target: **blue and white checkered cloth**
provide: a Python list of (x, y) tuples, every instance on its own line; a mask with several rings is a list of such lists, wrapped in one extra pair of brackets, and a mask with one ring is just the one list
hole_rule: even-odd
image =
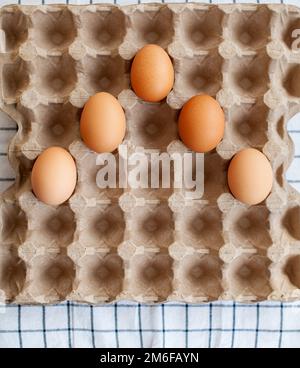
[[(202, 348), (209, 347), (227, 348), (234, 347), (274, 347), (300, 347), (300, 302), (289, 303), (265, 302), (251, 305), (228, 302), (219, 302), (196, 305), (173, 303), (167, 303), (160, 305), (147, 305), (121, 302), (109, 305), (95, 306), (72, 303), (64, 303), (53, 306), (0, 306), (0, 348), (11, 347), (100, 347), (104, 348), (125, 347), (145, 348), (178, 347)], [(0, 192), (12, 183), (14, 174), (8, 163), (6, 155), (7, 143), (15, 133), (15, 124), (8, 118), (0, 113)], [(295, 116), (289, 124), (290, 135), (295, 143), (295, 158), (287, 174), (288, 179), (300, 192), (300, 116)], [(22, 4), (59, 3), (65, 3), (65, 1), (54, 0), (44, 1), (39, 0), (31, 1), (22, 0)], [(93, 1), (87, 0), (68, 2), (85, 4)], [(17, 2), (0, 0), (0, 5)], [(287, 2), (300, 5), (300, 0), (290, 1)], [(129, 3), (128, 1), (118, 0), (119, 5)], [(261, 3), (282, 2), (260, 0)], [(117, 2), (113, 0), (105, 0), (106, 3)], [(243, 2), (254, 2), (248, 0)]]
[(182, 348), (186, 347), (195, 348), (210, 347), (214, 348), (249, 347), (267, 348), (289, 347), (300, 348), (300, 303), (281, 303), (267, 302), (249, 305), (229, 302), (218, 302), (199, 305), (193, 305), (174, 303), (167, 303), (160, 305), (143, 305), (125, 302), (102, 306), (90, 306), (82, 304), (64, 303), (54, 306), (7, 306), (4, 314), (0, 314), (0, 347), (49, 347), (74, 347), (78, 348), (89, 347), (116, 348), (121, 347), (150, 348)]

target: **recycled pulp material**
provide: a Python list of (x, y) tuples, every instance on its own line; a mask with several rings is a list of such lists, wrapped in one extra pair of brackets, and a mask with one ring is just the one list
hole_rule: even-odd
[[(238, 301), (279, 300), (294, 300), (300, 298), (300, 195), (285, 181), (285, 173), (293, 157), (293, 146), (286, 129), (286, 122), (300, 110), (300, 53), (292, 50), (292, 31), (300, 27), (300, 9), (286, 5), (273, 5), (142, 4), (122, 7), (107, 5), (73, 6), (8, 6), (1, 9), (0, 22), (1, 108), (17, 121), (19, 129), (9, 148), (9, 159), (17, 174), (16, 183), (2, 195), (0, 207), (0, 293), (2, 301), (16, 303), (50, 303), (67, 300), (95, 303), (109, 302), (122, 299), (155, 302), (170, 300), (193, 302), (234, 299)], [(178, 139), (176, 122), (179, 110), (187, 99), (196, 94), (205, 93), (216, 97), (226, 113), (226, 130), (224, 139), (215, 151), (205, 154), (204, 194), (201, 200), (187, 201), (179, 189), (99, 189), (96, 184), (95, 154), (85, 147), (79, 137), (79, 119), (82, 106), (90, 95), (103, 90), (117, 96), (127, 115), (127, 133), (125, 138), (133, 152), (140, 146), (164, 152), (185, 151)], [(34, 160), (41, 151), (54, 144), (70, 149), (78, 168), (78, 183), (75, 193), (67, 203), (55, 208), (39, 202), (31, 192), (30, 173)], [(248, 207), (235, 200), (229, 192), (226, 182), (226, 172), (230, 158), (243, 147), (254, 147), (264, 152), (271, 162), (275, 179), (271, 195), (261, 205)], [(150, 104), (139, 100), (130, 89), (129, 77), (130, 63), (137, 50), (147, 43), (159, 44), (168, 51), (173, 61), (176, 77), (174, 88), (165, 101), (159, 104)]]

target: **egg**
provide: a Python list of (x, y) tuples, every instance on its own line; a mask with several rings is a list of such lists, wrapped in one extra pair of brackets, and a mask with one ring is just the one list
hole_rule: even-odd
[(224, 112), (218, 102), (213, 98), (207, 95), (197, 95), (188, 100), (184, 105), (180, 113), (178, 121), (179, 136), (187, 147), (194, 151), (202, 153), (207, 152), (215, 148), (222, 139), (224, 134), (225, 122)]
[(250, 148), (242, 150), (235, 155), (231, 161), (228, 170), (228, 185), (231, 192), (236, 199), (248, 205), (254, 205), (260, 203), (266, 199), (272, 189), (273, 179), (273, 175), (272, 168), (269, 161), (265, 155), (256, 149)]
[(131, 80), (131, 86), (138, 97), (149, 102), (158, 102), (164, 99), (168, 95), (172, 88), (174, 83), (174, 69), (170, 58), (163, 48), (157, 45), (150, 44), (145, 46), (137, 52), (132, 63), (130, 76)]
[(74, 191), (77, 179), (77, 172), (75, 163), (73, 158), (68, 151), (59, 147), (50, 147), (40, 154), (34, 163), (31, 175), (31, 181), (32, 189), (36, 197), (41, 201), (49, 205), (57, 206), (68, 200)]
[(105, 92), (100, 92), (89, 98), (84, 107), (80, 121), (80, 131), (81, 137), (87, 147), (98, 153), (112, 152), (122, 143), (126, 130), (126, 121), (124, 112), (120, 104), (116, 98), (110, 94)]

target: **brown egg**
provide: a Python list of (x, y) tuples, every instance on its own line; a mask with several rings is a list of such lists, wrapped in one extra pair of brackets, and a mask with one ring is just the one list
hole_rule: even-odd
[(250, 148), (239, 151), (233, 158), (230, 163), (228, 170), (228, 185), (234, 197), (245, 204), (252, 205), (258, 204), (266, 199), (272, 189), (273, 179), (273, 172), (269, 161), (265, 155), (256, 149)]
[(185, 103), (180, 113), (178, 123), (179, 133), (180, 137), (185, 145), (192, 150), (198, 152), (207, 152), (215, 148), (222, 139), (224, 134), (225, 122), (224, 112), (218, 102), (213, 98), (207, 95), (198, 95), (193, 97)]
[(89, 98), (85, 105), (81, 116), (80, 125), (80, 131), (81, 137), (88, 148), (98, 153), (109, 152), (113, 151), (121, 144), (126, 132), (126, 121), (124, 112), (120, 104), (116, 98), (110, 94), (105, 92), (100, 92)]
[(170, 58), (166, 52), (159, 46), (150, 44), (143, 47), (136, 55), (133, 61), (131, 69), (131, 85), (137, 96), (146, 101), (151, 102), (158, 102), (165, 98), (168, 95), (172, 88), (174, 83), (174, 69)]
[(31, 177), (32, 190), (38, 199), (46, 204), (56, 206), (68, 200), (72, 194), (75, 188), (77, 179), (77, 172), (74, 160), (68, 151), (59, 147), (50, 147), (40, 154), (40, 155), (35, 162), (32, 170)]

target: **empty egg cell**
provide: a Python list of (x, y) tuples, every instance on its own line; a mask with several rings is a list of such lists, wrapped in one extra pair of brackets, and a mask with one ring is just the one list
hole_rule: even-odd
[(77, 166), (78, 177), (77, 192), (79, 194), (86, 198), (99, 198), (104, 197), (117, 200), (119, 196), (123, 193), (124, 189), (120, 188), (119, 175), (119, 153), (114, 153), (114, 159), (111, 159), (111, 165), (114, 165), (116, 170), (110, 171), (112, 175), (108, 175), (108, 162), (104, 158), (101, 162), (96, 160), (98, 156), (96, 153), (89, 151), (84, 148), (78, 152), (75, 158)]
[(257, 104), (242, 104), (238, 106), (234, 106), (229, 112), (229, 119), (230, 123), (227, 128), (231, 130), (231, 141), (236, 145), (241, 148), (247, 146), (255, 148), (262, 148), (266, 144), (268, 139), (267, 135), (268, 127), (268, 120), (267, 122), (269, 108), (262, 103), (258, 102)]
[(8, 52), (16, 50), (23, 42), (25, 42), (28, 36), (28, 19), (26, 15), (19, 10), (16, 9), (12, 12), (6, 11), (4, 10), (1, 15), (0, 20), (0, 28), (4, 31), (5, 39), (4, 38), (5, 43), (4, 48), (1, 52)]
[(54, 56), (46, 58), (38, 57), (34, 60), (35, 77), (34, 86), (36, 90), (44, 96), (48, 98), (60, 98), (67, 97), (74, 88), (77, 81), (77, 77), (75, 67), (75, 63), (73, 59), (67, 54), (63, 54), (62, 56)]
[(123, 261), (117, 254), (111, 253), (104, 255), (99, 254), (85, 256), (78, 261), (77, 272), (77, 279), (78, 285), (76, 291), (78, 293), (86, 300), (92, 297), (93, 301), (105, 301), (109, 302), (115, 300), (122, 291), (123, 287), (124, 274)]
[(222, 193), (228, 192), (227, 181), (227, 173), (228, 161), (223, 159), (217, 152), (213, 151), (205, 154), (204, 157), (204, 193), (203, 198), (211, 202), (215, 202)]
[(243, 297), (250, 301), (265, 300), (272, 291), (269, 281), (270, 277), (270, 273), (269, 269), (270, 261), (267, 257), (256, 255), (242, 255), (237, 258), (228, 266), (227, 277), (231, 294), (236, 299)]
[(181, 27), (179, 27), (179, 32), (182, 38), (184, 44), (194, 52), (216, 48), (222, 39), (222, 23), (224, 14), (217, 6), (212, 6), (208, 10), (186, 9), (181, 13), (180, 18)]
[(288, 258), (285, 263), (284, 267), (283, 272), (288, 278), (289, 282), (295, 287), (299, 289), (300, 289), (300, 255), (296, 255)]
[(101, 55), (96, 57), (86, 56), (82, 61), (82, 66), (84, 71), (82, 83), (87, 92), (92, 95), (98, 92), (102, 92), (104, 91), (112, 94), (116, 97), (123, 90), (129, 88), (129, 82), (126, 76), (129, 72), (129, 67), (128, 63), (119, 56), (105, 56)]
[[(282, 39), (285, 44), (287, 48), (293, 51), (299, 51), (299, 42), (297, 41), (299, 34), (298, 30), (300, 29), (300, 19), (298, 15), (286, 14), (285, 16), (281, 18), (282, 25), (283, 29), (282, 34)], [(296, 50), (293, 48), (296, 47)]]
[(124, 241), (125, 221), (123, 212), (119, 206), (115, 204), (111, 204), (102, 210), (98, 207), (89, 207), (81, 210), (81, 215), (79, 218), (79, 225), (81, 230), (80, 242), (86, 246), (101, 247), (101, 245), (111, 248), (115, 248)]
[(255, 10), (240, 12), (236, 11), (231, 14), (229, 22), (230, 26), (230, 31), (231, 39), (240, 47), (244, 49), (249, 49), (256, 50), (265, 46), (269, 40), (270, 36), (270, 22), (272, 13), (268, 7), (264, 6), (259, 6)]
[(283, 79), (283, 86), (289, 96), (299, 98), (300, 96), (300, 65), (298, 64), (289, 64), (286, 71), (285, 71)]
[(147, 44), (156, 44), (164, 48), (168, 46), (172, 40), (174, 32), (173, 25), (173, 15), (171, 10), (166, 7), (162, 7), (158, 9), (149, 10), (145, 11), (136, 10), (131, 16), (131, 26), (129, 30), (130, 34), (132, 38), (131, 43), (138, 46), (140, 48)]
[(65, 8), (58, 11), (54, 11), (44, 12), (37, 10), (32, 14), (33, 32), (32, 36), (35, 44), (39, 47), (48, 50), (59, 50), (61, 51), (67, 48), (73, 41), (76, 36), (76, 29), (71, 11)]
[(29, 291), (34, 300), (42, 302), (48, 301), (49, 302), (54, 302), (66, 299), (73, 289), (73, 284), (75, 276), (75, 268), (73, 263), (70, 258), (64, 255), (58, 255), (60, 254), (51, 256), (49, 255), (38, 256), (33, 259), (29, 267), (30, 280)]
[(243, 247), (249, 247), (249, 246), (265, 251), (272, 244), (272, 240), (270, 234), (269, 212), (267, 208), (263, 206), (254, 206), (247, 209), (241, 207), (237, 207), (232, 209), (228, 219), (231, 225), (229, 229), (228, 229), (230, 236), (234, 237), (236, 243)]
[(127, 112), (127, 117), (130, 140), (135, 146), (140, 146), (145, 148), (166, 150), (166, 148), (173, 140), (177, 139), (177, 119), (176, 112), (169, 107), (166, 103), (158, 104), (144, 104), (137, 101), (136, 105)]
[(125, 17), (122, 11), (112, 6), (111, 9), (107, 11), (97, 11), (93, 12), (84, 10), (80, 16), (81, 27), (80, 28), (80, 36), (84, 44), (93, 49), (99, 50), (112, 51), (117, 49), (122, 42), (125, 35)]
[(14, 185), (14, 188), (22, 189), (23, 185), (24, 187), (30, 179), (31, 172), (34, 162), (34, 161), (28, 158), (21, 152), (16, 152), (15, 154), (16, 166), (15, 168), (17, 173), (16, 178)]
[(148, 254), (134, 256), (130, 261), (130, 279), (129, 283), (130, 293), (135, 296), (137, 300), (147, 299), (147, 301), (160, 302), (165, 301), (172, 292), (173, 273), (172, 266), (172, 260), (168, 254), (164, 253), (146, 253)]
[(19, 207), (18, 203), (14, 202), (2, 202), (0, 205), (0, 239), (1, 243), (10, 243), (16, 246), (21, 244), (25, 240), (27, 232), (28, 225), (27, 221), (27, 217), (23, 210)]
[(20, 58), (16, 58), (13, 62), (4, 64), (2, 69), (3, 91), (3, 96), (7, 103), (13, 103), (17, 102), (19, 98), (22, 93), (27, 87), (29, 83), (29, 71), (27, 63)]
[(172, 213), (167, 203), (162, 203), (156, 206), (146, 206), (136, 207), (132, 210), (129, 228), (132, 242), (137, 245), (152, 247), (166, 248), (174, 241), (174, 225)]
[(197, 249), (204, 248), (218, 251), (224, 242), (222, 235), (222, 215), (217, 206), (208, 205), (206, 206), (199, 206), (195, 204), (193, 207), (185, 206), (177, 215), (177, 228), (179, 239), (187, 246), (192, 246)]
[(131, 194), (135, 197), (135, 201), (141, 198), (149, 200), (165, 200), (170, 197), (174, 190), (174, 166), (171, 161), (170, 166), (168, 163), (165, 165), (166, 169), (164, 171), (161, 163), (158, 165), (155, 164), (156, 160), (154, 160), (154, 164), (150, 161), (151, 157), (144, 156), (149, 161), (142, 160), (139, 165), (136, 165), (137, 169), (138, 170), (134, 170), (134, 165), (129, 165), (128, 186)]
[(230, 64), (231, 71), (229, 76), (232, 86), (236, 93), (244, 97), (250, 97), (255, 98), (263, 96), (267, 92), (269, 84), (269, 74), (268, 76), (270, 58), (264, 53), (253, 56), (249, 56), (237, 57), (233, 58)]
[(282, 224), (285, 231), (291, 239), (298, 241), (300, 240), (300, 225), (299, 227), (300, 221), (300, 206), (294, 206), (288, 209), (287, 209), (283, 216), (282, 220)]
[(38, 105), (34, 110), (34, 120), (37, 125), (36, 135), (31, 139), (35, 139), (43, 149), (45, 149), (51, 146), (59, 146), (67, 149), (79, 134), (79, 110), (69, 103), (64, 104), (60, 104)]
[[(214, 97), (221, 88), (222, 78), (222, 58), (215, 52), (206, 55), (197, 57), (197, 59), (193, 58), (184, 58), (175, 62), (176, 73), (174, 89), (174, 93), (179, 96), (184, 97), (185, 100), (197, 94), (208, 94)], [(184, 90), (184, 96), (182, 95)]]
[(222, 287), (222, 273), (221, 269), (222, 265), (220, 259), (217, 257), (209, 255), (202, 255), (194, 254), (184, 257), (179, 263), (175, 278), (178, 284), (176, 289), (186, 300), (190, 297), (199, 297), (206, 301), (211, 300), (215, 300), (219, 298), (223, 290)]
[[(20, 294), (24, 287), (26, 276), (26, 267), (24, 262), (18, 257), (16, 253), (12, 248), (8, 247), (1, 246), (0, 249), (0, 293), (3, 292), (4, 294), (4, 299), (9, 302), (16, 298)], [(0, 301), (3, 302), (3, 300)]]
[(50, 206), (44, 205), (39, 202), (39, 204), (31, 208), (30, 217), (30, 229), (32, 230), (31, 239), (37, 239), (37, 244), (47, 246), (56, 243), (60, 247), (65, 247), (70, 244), (73, 240), (75, 229), (75, 223), (74, 214), (67, 205), (62, 205), (56, 208)]

